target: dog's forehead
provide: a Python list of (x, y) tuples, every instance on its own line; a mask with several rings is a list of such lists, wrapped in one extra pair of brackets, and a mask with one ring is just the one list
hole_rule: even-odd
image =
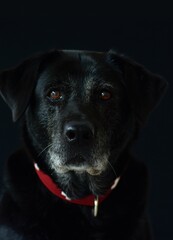
[(107, 77), (113, 74), (114, 71), (112, 69), (106, 60), (106, 53), (97, 52), (75, 51), (71, 51), (63, 50), (60, 55), (52, 61), (47, 63), (41, 74), (43, 78), (51, 81), (51, 80), (63, 83), (64, 82), (69, 82), (72, 84), (84, 83), (91, 87), (93, 83), (98, 83)]
[(48, 64), (48, 68), (46, 69), (53, 71), (56, 75), (56, 73), (67, 74), (65, 73), (71, 74), (75, 74), (79, 75), (81, 74), (85, 74), (88, 72), (92, 72), (97, 69), (101, 64), (103, 68), (103, 66), (105, 63), (105, 62), (104, 58), (105, 54), (101, 54), (94, 52), (74, 51), (62, 51), (62, 53), (50, 64)]

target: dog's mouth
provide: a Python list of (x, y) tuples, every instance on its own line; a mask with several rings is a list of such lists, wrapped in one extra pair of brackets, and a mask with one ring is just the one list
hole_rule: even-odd
[(106, 169), (106, 165), (104, 161), (95, 161), (90, 159), (86, 159), (84, 156), (80, 155), (76, 155), (76, 156), (71, 158), (64, 162), (53, 162), (51, 163), (52, 167), (57, 173), (64, 174), (68, 172), (72, 172), (72, 171), (78, 174), (87, 173), (90, 175), (94, 176), (99, 175)]
[(78, 173), (78, 174), (87, 173), (90, 175), (94, 176), (95, 175), (99, 175), (101, 174), (103, 170), (92, 167), (78, 166), (73, 165), (69, 166), (62, 166), (57, 169), (59, 173), (59, 171), (62, 173), (64, 173), (72, 171)]

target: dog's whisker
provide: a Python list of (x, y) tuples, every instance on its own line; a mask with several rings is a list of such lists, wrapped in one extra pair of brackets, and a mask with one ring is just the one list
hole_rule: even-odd
[(112, 170), (115, 175), (116, 179), (118, 176), (112, 164), (111, 164), (109, 160), (107, 160), (108, 163)]
[(43, 149), (38, 155), (39, 158), (42, 153), (43, 155), (43, 152), (52, 146), (52, 143), (50, 144)]

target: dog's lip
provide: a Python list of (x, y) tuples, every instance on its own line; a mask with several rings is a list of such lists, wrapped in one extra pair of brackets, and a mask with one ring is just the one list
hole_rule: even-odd
[(92, 176), (96, 175), (100, 175), (102, 171), (102, 170), (91, 167), (85, 168), (75, 167), (73, 166), (69, 168), (69, 170), (74, 171), (78, 173), (81, 173), (86, 172), (90, 175), (94, 175)]
[(87, 170), (87, 173), (94, 176), (96, 175), (100, 175), (102, 172), (102, 170), (91, 168)]
[(64, 174), (70, 172), (74, 172), (78, 174), (81, 174), (86, 173), (93, 176), (99, 175), (106, 169), (106, 165), (99, 165), (96, 163), (94, 164), (95, 161), (82, 155), (83, 154), (78, 154), (74, 156), (73, 156), (69, 159), (56, 165), (54, 165), (54, 170), (58, 172), (56, 173)]
[(88, 174), (93, 176), (98, 175), (99, 175), (104, 171), (101, 169), (99, 169), (95, 167), (93, 167), (86, 165), (61, 165), (63, 166), (58, 166), (57, 171), (60, 173), (66, 173), (72, 171), (73, 171), (80, 174), (84, 173), (88, 173)]

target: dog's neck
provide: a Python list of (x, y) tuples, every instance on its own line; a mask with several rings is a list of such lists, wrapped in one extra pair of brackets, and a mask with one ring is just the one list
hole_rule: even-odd
[(120, 179), (120, 177), (116, 178), (111, 186), (106, 192), (104, 195), (100, 195), (100, 196), (92, 194), (88, 195), (87, 196), (83, 198), (73, 199), (69, 198), (65, 192), (57, 186), (51, 178), (50, 176), (45, 173), (40, 169), (36, 163), (34, 163), (35, 170), (39, 178), (45, 187), (53, 194), (59, 198), (60, 198), (71, 203), (77, 204), (81, 205), (92, 206), (94, 207), (93, 212), (94, 216), (97, 216), (98, 210), (98, 205), (104, 201), (109, 195), (113, 189), (115, 189)]

